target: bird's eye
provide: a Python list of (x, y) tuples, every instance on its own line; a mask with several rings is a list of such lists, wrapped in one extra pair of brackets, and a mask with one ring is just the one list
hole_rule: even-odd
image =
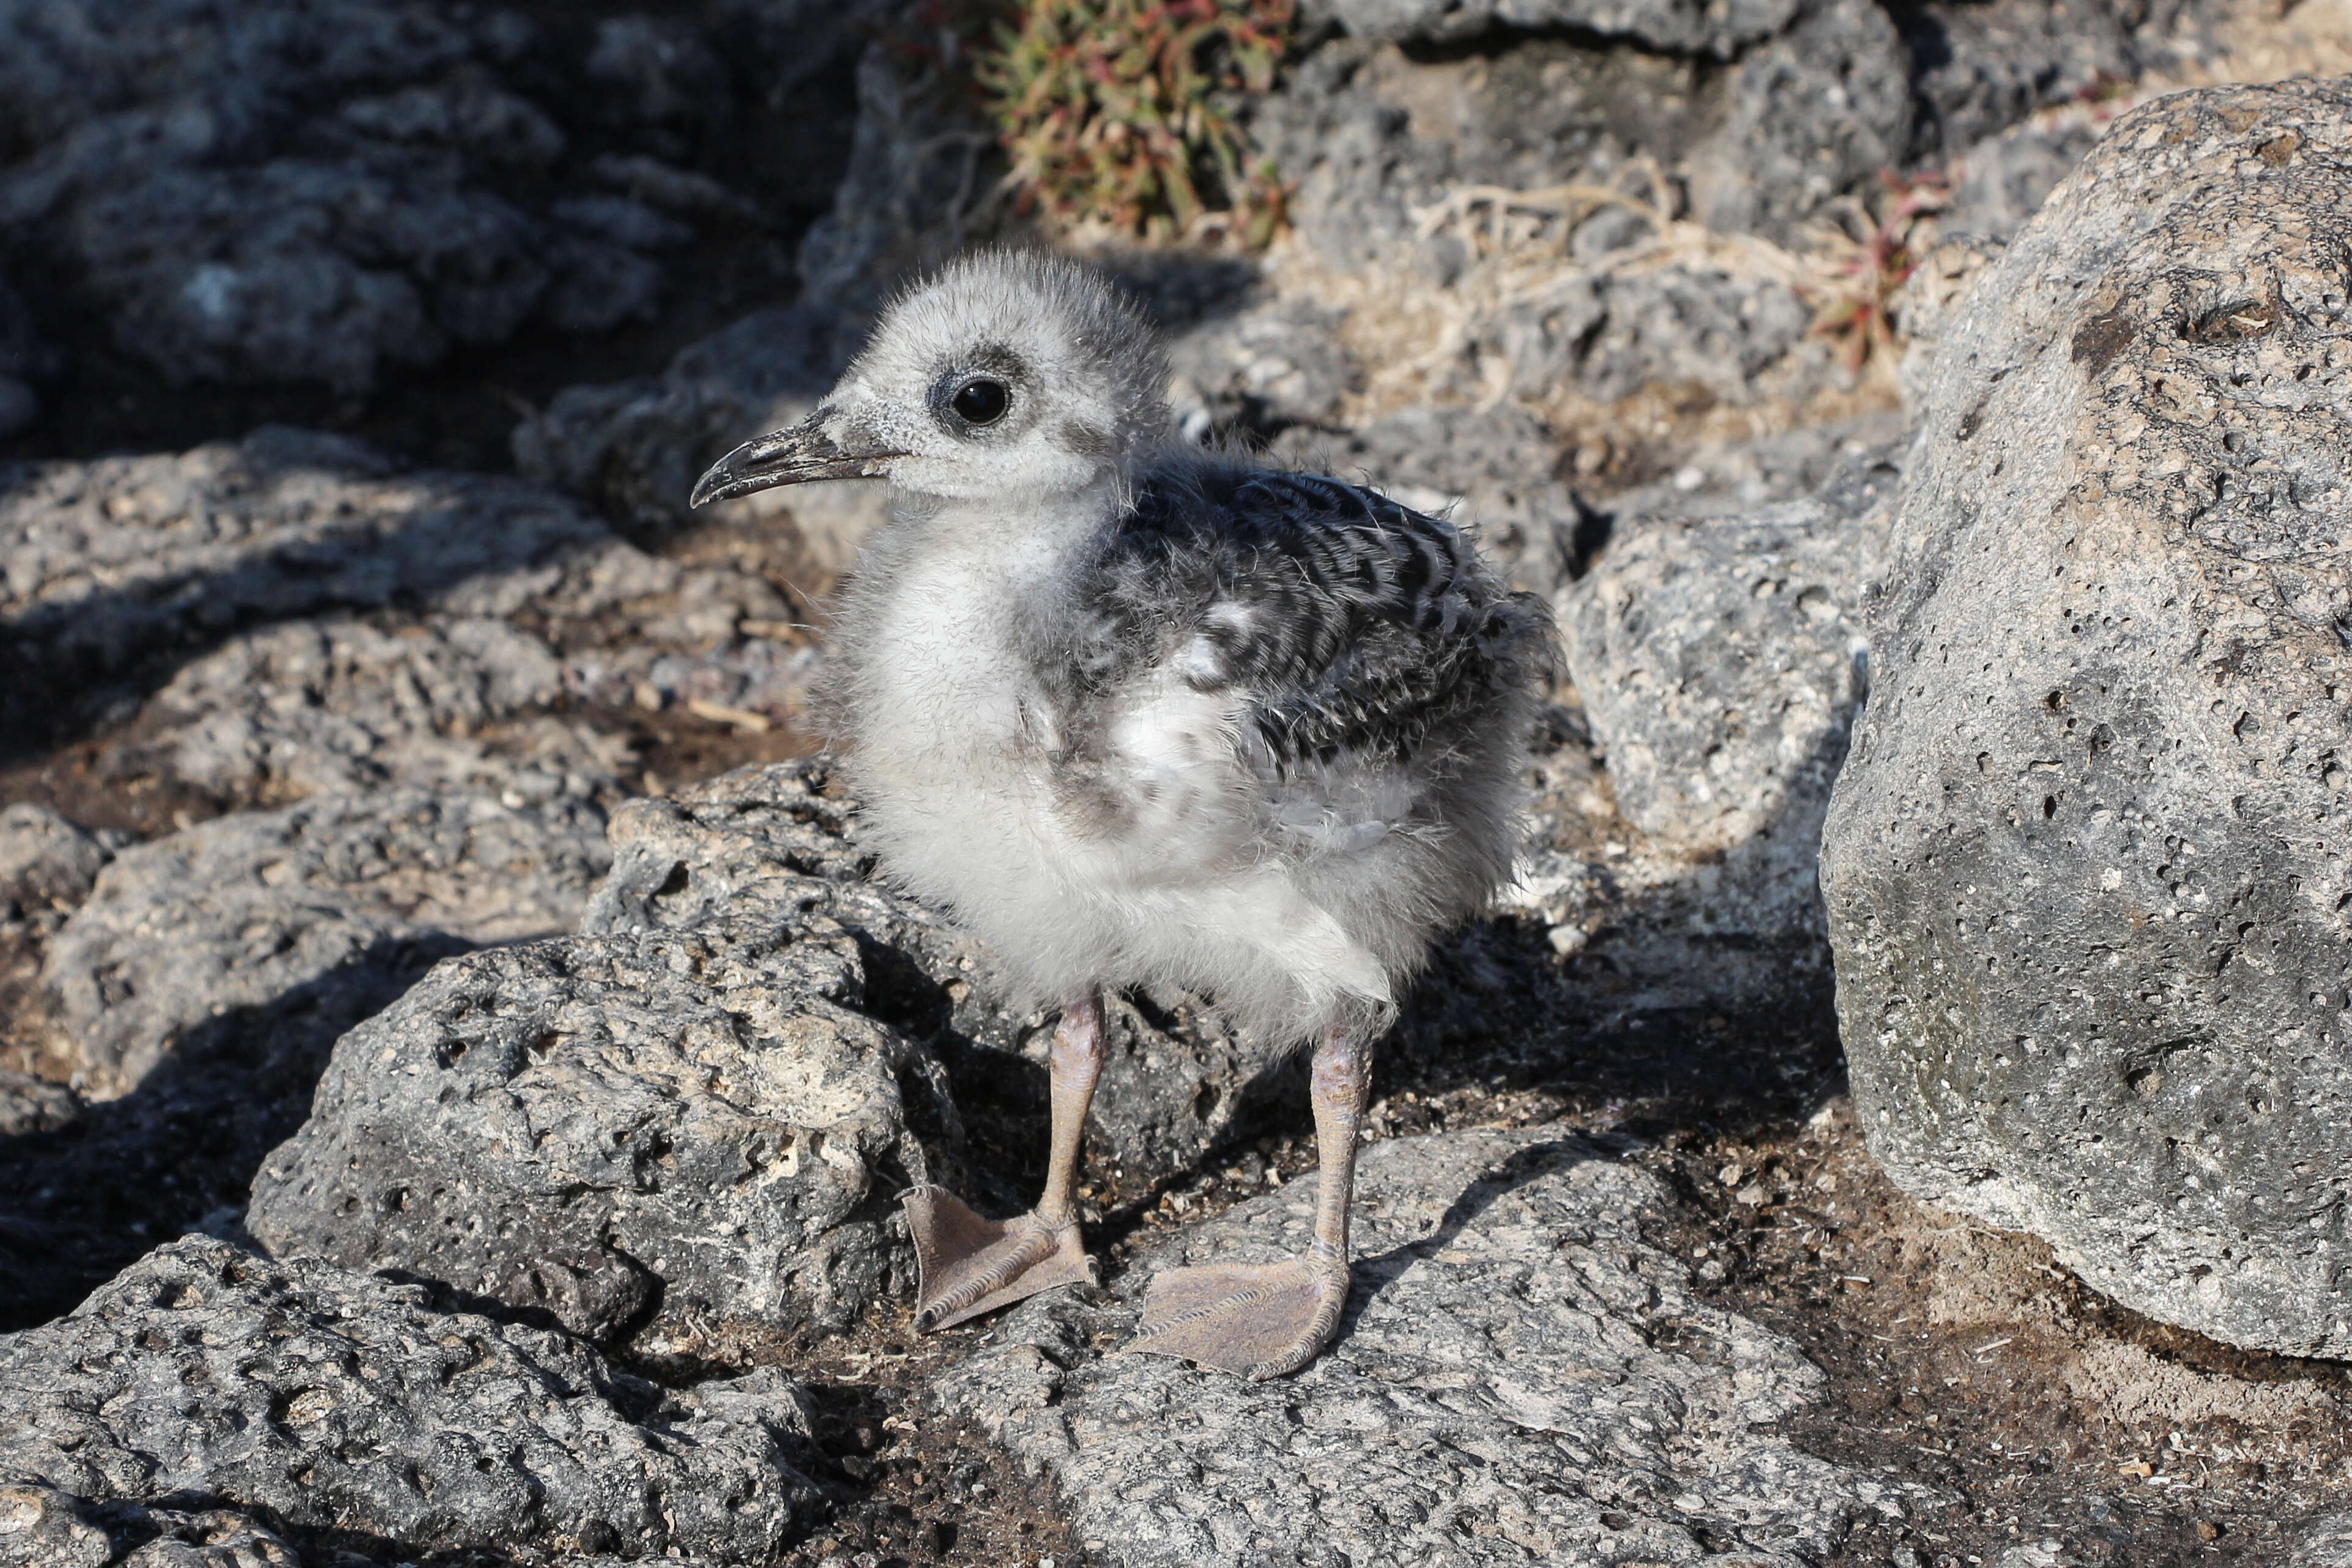
[(1010, 400), (1010, 391), (1003, 382), (988, 378), (975, 378), (962, 385), (951, 397), (950, 405), (958, 416), (971, 425), (988, 425), (1000, 420), (1008, 410)]

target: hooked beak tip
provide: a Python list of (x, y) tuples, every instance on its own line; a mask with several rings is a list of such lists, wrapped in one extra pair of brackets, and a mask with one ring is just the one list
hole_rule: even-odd
[(885, 464), (905, 454), (879, 449), (851, 449), (839, 444), (821, 428), (822, 413), (799, 424), (746, 442), (727, 454), (700, 476), (688, 497), (690, 509), (784, 485), (843, 478), (880, 476), (886, 474)]

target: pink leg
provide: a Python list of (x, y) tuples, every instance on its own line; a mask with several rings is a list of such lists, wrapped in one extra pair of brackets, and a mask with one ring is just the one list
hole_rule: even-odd
[(1367, 1043), (1334, 1030), (1315, 1053), (1311, 1092), (1318, 1138), (1319, 1177), (1314, 1236), (1304, 1256), (1269, 1266), (1217, 1265), (1177, 1270), (1156, 1277), (1147, 1291), (1141, 1323), (1129, 1351), (1172, 1355), (1255, 1380), (1286, 1375), (1307, 1366), (1334, 1336), (1348, 1296), (1349, 1218), (1359, 1136), (1369, 1097), (1370, 1053)]
[(1075, 1188), (1085, 1122), (1103, 1065), (1099, 997), (1089, 990), (1067, 1000), (1051, 1050), (1051, 1155), (1043, 1197), (1031, 1213), (1000, 1224), (984, 1219), (943, 1188), (926, 1185), (907, 1195), (906, 1207), (919, 1263), (918, 1326), (924, 1329), (947, 1327), (1056, 1286), (1087, 1281), (1093, 1277), (1077, 1226)]

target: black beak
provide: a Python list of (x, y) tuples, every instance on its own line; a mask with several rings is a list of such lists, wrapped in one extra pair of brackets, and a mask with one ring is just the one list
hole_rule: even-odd
[(904, 454), (882, 450), (848, 450), (835, 442), (819, 427), (827, 412), (821, 410), (801, 424), (746, 442), (715, 463), (698, 481), (688, 503), (694, 507), (784, 485), (844, 478), (879, 476), (885, 463)]

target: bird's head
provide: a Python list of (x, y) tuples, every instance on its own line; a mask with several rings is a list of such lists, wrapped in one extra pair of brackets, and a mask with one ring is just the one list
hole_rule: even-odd
[(745, 443), (712, 465), (695, 487), (694, 506), (782, 485), (843, 477), (886, 476), (908, 492), (957, 499), (1043, 499), (1073, 494), (1120, 474), (1160, 439), (1166, 424), (1166, 364), (1149, 325), (1098, 275), (1074, 264), (1042, 255), (999, 251), (968, 256), (903, 294), (887, 309), (866, 348), (804, 423)]

